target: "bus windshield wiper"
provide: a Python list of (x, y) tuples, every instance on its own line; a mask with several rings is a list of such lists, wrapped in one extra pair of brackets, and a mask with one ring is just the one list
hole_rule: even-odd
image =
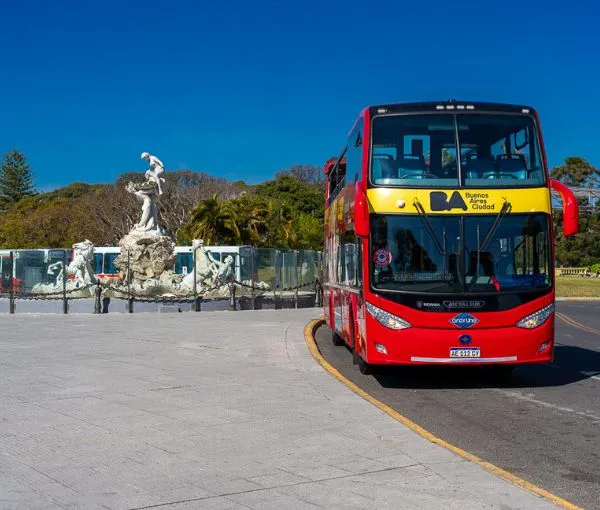
[(477, 229), (478, 244), (477, 251), (477, 266), (476, 274), (472, 278), (471, 282), (465, 287), (465, 292), (469, 291), (477, 281), (479, 273), (480, 257), (481, 252), (486, 248), (496, 232), (502, 220), (512, 207), (511, 203), (504, 198), (504, 202), (498, 214), (491, 225), (482, 242), (479, 245), (479, 226)]
[(505, 215), (510, 211), (512, 207), (511, 203), (504, 198), (504, 202), (499, 212), (494, 221), (483, 240), (480, 246), (478, 246), (478, 253), (484, 250), (487, 246), (491, 240)]
[(445, 245), (445, 241), (443, 246), (441, 242), (440, 242), (423, 207), (418, 198), (414, 198), (413, 204), (419, 215), (423, 221), (437, 249), (444, 258), (446, 254)]

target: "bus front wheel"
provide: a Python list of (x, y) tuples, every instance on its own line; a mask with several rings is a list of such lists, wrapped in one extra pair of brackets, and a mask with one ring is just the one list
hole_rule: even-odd
[(357, 355), (358, 357), (357, 363), (360, 373), (364, 375), (369, 375), (373, 374), (373, 369), (372, 365), (368, 364), (360, 355)]
[(344, 345), (344, 341), (342, 337), (334, 330), (332, 330), (332, 342), (334, 345), (335, 346), (340, 346)]
[(373, 366), (367, 363), (364, 359), (357, 351), (356, 346), (357, 343), (355, 339), (354, 345), (352, 349), (353, 360), (353, 364), (358, 366), (360, 372), (365, 375), (369, 375), (373, 373)]

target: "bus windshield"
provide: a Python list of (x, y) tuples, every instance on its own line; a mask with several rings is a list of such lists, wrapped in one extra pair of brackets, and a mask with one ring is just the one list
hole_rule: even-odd
[(370, 180), (373, 185), (380, 186), (434, 187), (469, 187), (473, 188), (539, 186), (545, 182), (535, 123), (532, 117), (524, 114), (448, 113), (444, 114), (416, 114), (375, 116), (372, 126), (371, 162)]
[(371, 283), (375, 289), (427, 293), (445, 293), (518, 292), (530, 290), (542, 290), (550, 288), (549, 220), (547, 214), (508, 215), (493, 229), (495, 215), (430, 216), (427, 225), (420, 216), (392, 215), (373, 215), (371, 221), (370, 257)]

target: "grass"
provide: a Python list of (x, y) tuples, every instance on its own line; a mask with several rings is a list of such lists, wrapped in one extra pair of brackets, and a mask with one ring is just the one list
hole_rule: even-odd
[(600, 278), (592, 278), (573, 276), (558, 276), (556, 279), (556, 297), (600, 297)]

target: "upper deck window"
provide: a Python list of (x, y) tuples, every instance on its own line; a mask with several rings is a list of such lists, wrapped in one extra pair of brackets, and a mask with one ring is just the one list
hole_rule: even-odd
[(541, 185), (545, 182), (534, 119), (528, 115), (500, 114), (422, 114), (377, 116), (373, 120), (371, 152), (371, 181), (373, 185), (388, 186), (433, 187), (517, 187)]

